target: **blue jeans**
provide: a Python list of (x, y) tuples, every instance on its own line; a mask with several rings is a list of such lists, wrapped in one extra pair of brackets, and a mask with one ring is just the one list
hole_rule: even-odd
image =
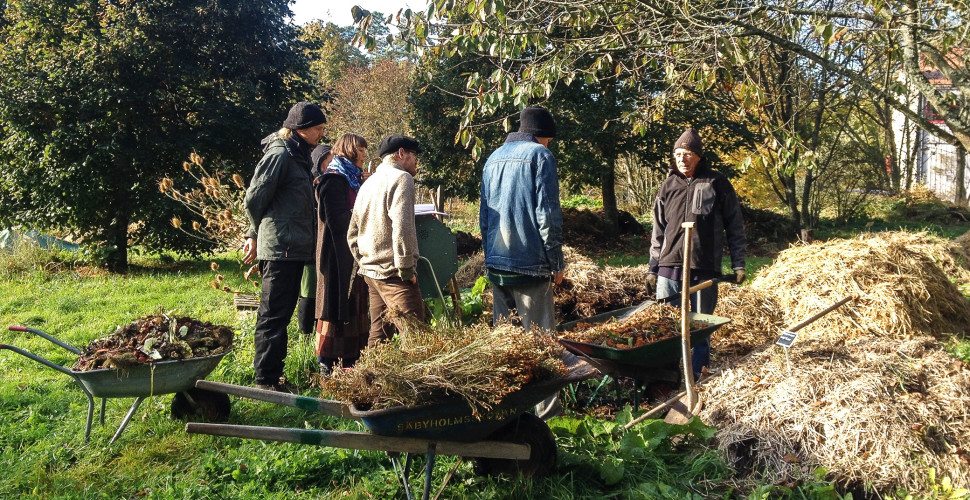
[[(691, 311), (706, 314), (712, 314), (716, 306), (717, 300), (717, 286), (713, 285), (690, 296)], [(696, 375), (700, 373), (702, 367), (710, 366), (710, 346), (707, 340), (694, 343), (692, 353), (692, 367)], [(656, 297), (659, 300), (673, 296), (680, 296), (683, 282), (671, 280), (662, 276), (657, 276)], [(679, 308), (681, 303), (677, 299), (672, 305)], [(701, 280), (691, 279), (692, 284), (697, 284)], [(700, 308), (697, 303), (698, 298), (700, 302)]]

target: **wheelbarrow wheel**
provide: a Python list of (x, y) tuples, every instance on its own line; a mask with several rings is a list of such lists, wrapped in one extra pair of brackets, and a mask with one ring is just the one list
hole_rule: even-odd
[(528, 477), (539, 477), (547, 475), (554, 470), (557, 458), (557, 448), (554, 436), (546, 423), (536, 416), (530, 413), (524, 413), (502, 428), (490, 435), (488, 439), (494, 441), (509, 442), (529, 445), (531, 449), (530, 459), (521, 460), (482, 458), (475, 458), (474, 469), (475, 473), (479, 475), (514, 475), (518, 474)]
[(183, 420), (202, 420), (210, 422), (228, 422), (231, 406), (230, 400), (227, 394), (196, 388), (191, 388), (184, 392), (176, 393), (171, 403), (171, 414), (173, 418)]

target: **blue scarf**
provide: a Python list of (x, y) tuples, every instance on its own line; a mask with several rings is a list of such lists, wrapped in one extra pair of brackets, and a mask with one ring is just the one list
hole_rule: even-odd
[(348, 182), (351, 189), (355, 192), (359, 191), (362, 181), (362, 170), (345, 157), (341, 156), (334, 156), (331, 162), (326, 169), (326, 173), (334, 173), (342, 175)]

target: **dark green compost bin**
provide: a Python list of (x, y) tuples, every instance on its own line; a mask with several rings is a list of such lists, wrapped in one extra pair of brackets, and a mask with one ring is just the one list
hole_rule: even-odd
[(418, 280), (422, 295), (426, 298), (440, 298), (437, 286), (441, 286), (441, 295), (448, 296), (448, 282), (458, 270), (457, 249), (456, 237), (448, 227), (434, 216), (435, 215), (416, 215), (416, 228), (419, 250), (421, 258), (417, 265)]

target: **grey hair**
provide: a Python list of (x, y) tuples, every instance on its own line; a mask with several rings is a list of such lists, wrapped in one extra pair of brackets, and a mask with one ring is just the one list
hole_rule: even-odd
[(400, 166), (396, 158), (397, 151), (386, 155), (382, 158), (382, 162), (387, 163), (396, 167)]
[(276, 134), (278, 138), (285, 140), (289, 140), (292, 136), (294, 131), (291, 129), (284, 127), (282, 127)]

